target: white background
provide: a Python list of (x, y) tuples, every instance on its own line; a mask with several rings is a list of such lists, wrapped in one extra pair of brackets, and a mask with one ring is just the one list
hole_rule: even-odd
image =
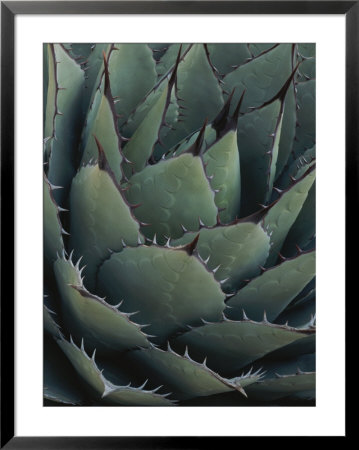
[[(103, 435), (126, 436), (177, 435), (199, 436), (222, 435), (344, 435), (344, 202), (345, 112), (344, 108), (345, 80), (345, 16), (144, 16), (16, 16), (16, 306), (16, 436)], [(170, 42), (317, 42), (317, 156), (318, 164), (317, 199), (317, 285), (318, 298), (317, 319), (317, 406), (310, 408), (130, 408), (42, 408), (42, 42)]]

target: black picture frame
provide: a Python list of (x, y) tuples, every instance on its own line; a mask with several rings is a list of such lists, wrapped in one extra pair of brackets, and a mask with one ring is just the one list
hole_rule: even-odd
[[(15, 419), (14, 394), (14, 244), (14, 107), (15, 16), (19, 14), (188, 14), (336, 14), (345, 15), (346, 21), (346, 219), (350, 213), (350, 204), (357, 204), (358, 194), (358, 151), (359, 135), (358, 131), (359, 86), (359, 1), (235, 1), (28, 1), (1, 1), (1, 219), (1, 310), (1, 448), (12, 449), (64, 449), (167, 448), (200, 448), (210, 445), (218, 446), (220, 439), (231, 445), (236, 438), (174, 437), (50, 437), (35, 437), (15, 436), (14, 427)], [(354, 250), (352, 242), (349, 253), (348, 245), (350, 237), (354, 235), (355, 221), (346, 220), (346, 289), (353, 272), (349, 259)], [(227, 442), (231, 438), (232, 443)]]

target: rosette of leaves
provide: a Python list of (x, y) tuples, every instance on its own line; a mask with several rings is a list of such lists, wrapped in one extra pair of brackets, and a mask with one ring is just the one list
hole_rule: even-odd
[(308, 44), (49, 44), (44, 45), (44, 328), (44, 394), (47, 404), (60, 405), (180, 406), (185, 405), (312, 405), (315, 393), (315, 46)]

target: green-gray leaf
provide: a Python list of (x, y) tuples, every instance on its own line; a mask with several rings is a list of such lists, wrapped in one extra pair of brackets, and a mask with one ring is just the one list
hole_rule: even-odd
[(166, 242), (164, 236), (169, 236), (175, 238), (181, 237), (183, 233), (182, 225), (189, 230), (194, 231), (199, 229), (199, 218), (207, 226), (215, 226), (218, 209), (215, 204), (214, 195), (206, 176), (203, 164), (200, 157), (187, 153), (168, 160), (163, 160), (155, 165), (149, 165), (139, 173), (134, 175), (131, 179), (127, 198), (131, 204), (141, 204), (134, 212), (139, 220), (150, 225), (143, 228), (143, 233), (151, 239), (156, 233), (160, 243)]
[(224, 308), (224, 295), (221, 290), (220, 285), (197, 258), (183, 250), (158, 247), (154, 245), (150, 247), (142, 246), (135, 248), (126, 247), (121, 253), (113, 253), (109, 260), (105, 261), (99, 272), (99, 289), (108, 297), (109, 301), (118, 301), (119, 297), (124, 300), (123, 309), (130, 312), (139, 310), (136, 320), (140, 323), (149, 323), (148, 332), (154, 334), (162, 342), (171, 334), (182, 329), (188, 324), (198, 324), (201, 317), (210, 320), (218, 320)]
[(143, 242), (143, 238), (139, 233), (139, 223), (134, 219), (119, 187), (107, 171), (97, 165), (83, 167), (73, 180), (70, 196), (71, 220), (70, 232), (71, 236), (71, 247), (75, 250), (77, 257), (83, 256), (87, 266), (85, 270), (86, 283), (92, 290), (95, 286), (97, 269), (99, 265), (109, 254), (109, 250), (120, 251), (123, 246), (123, 242), (133, 246), (137, 245), (138, 241)]
[(156, 394), (157, 389), (149, 391), (143, 389), (143, 386), (136, 388), (129, 386), (116, 386), (106, 379), (97, 365), (94, 358), (95, 354), (90, 358), (87, 354), (83, 346), (80, 350), (73, 342), (71, 343), (63, 339), (57, 342), (79, 375), (91, 390), (94, 398), (102, 403), (113, 405), (144, 406), (169, 406), (174, 405), (172, 401), (166, 398), (167, 395)]
[[(219, 225), (213, 228), (201, 228), (197, 248), (197, 253), (211, 271), (215, 270), (215, 278), (219, 280), (227, 279), (223, 284), (223, 290), (232, 292), (238, 288), (244, 280), (259, 274), (259, 266), (264, 264), (269, 253), (270, 243), (270, 239), (260, 224), (253, 223), (249, 221), (225, 226)], [(194, 238), (196, 234), (188, 232), (182, 238), (172, 241), (171, 245), (178, 246), (190, 243)]]
[(175, 339), (174, 345), (180, 344), (181, 348), (187, 346), (196, 359), (202, 359), (207, 357), (207, 364), (212, 369), (230, 375), (238, 371), (245, 366), (252, 363), (258, 359), (275, 350), (298, 340), (305, 338), (313, 330), (300, 330), (284, 326), (275, 325), (267, 322), (255, 322), (251, 320), (233, 321), (227, 319), (217, 323), (207, 323), (200, 327), (194, 328)]
[(147, 347), (149, 343), (140, 326), (130, 320), (128, 315), (119, 311), (117, 306), (113, 306), (107, 303), (104, 299), (90, 293), (83, 285), (79, 265), (74, 266), (71, 260), (60, 258), (54, 263), (54, 270), (56, 279), (61, 296), (62, 302), (62, 311), (67, 330), (77, 339), (85, 339), (92, 349), (97, 347), (108, 351), (109, 349), (121, 351), (140, 346)]
[(167, 352), (154, 347), (147, 349), (136, 351), (132, 353), (133, 358), (144, 367), (153, 379), (168, 386), (175, 394), (176, 398), (182, 400), (194, 397), (211, 395), (236, 390), (245, 395), (244, 387), (248, 386), (256, 381), (261, 377), (258, 374), (246, 377), (236, 377), (231, 379), (223, 378), (217, 373), (208, 368), (205, 362), (201, 364), (191, 359), (187, 352), (182, 356), (174, 352), (169, 345)]
[(304, 287), (312, 280), (315, 275), (315, 251), (301, 254), (295, 258), (286, 260), (279, 265), (266, 270), (259, 276), (250, 281), (247, 285), (238, 291), (237, 294), (228, 301), (228, 305), (234, 308), (229, 311), (229, 316), (239, 318), (243, 309), (253, 320), (261, 320), (264, 310), (269, 320), (272, 321), (281, 313)]

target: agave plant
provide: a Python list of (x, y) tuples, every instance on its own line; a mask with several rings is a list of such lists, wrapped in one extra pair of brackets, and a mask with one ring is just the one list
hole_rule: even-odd
[(45, 44), (44, 49), (44, 340), (44, 395), (48, 405), (138, 405), (142, 406), (223, 405), (314, 405), (315, 390), (315, 45), (305, 44)]

